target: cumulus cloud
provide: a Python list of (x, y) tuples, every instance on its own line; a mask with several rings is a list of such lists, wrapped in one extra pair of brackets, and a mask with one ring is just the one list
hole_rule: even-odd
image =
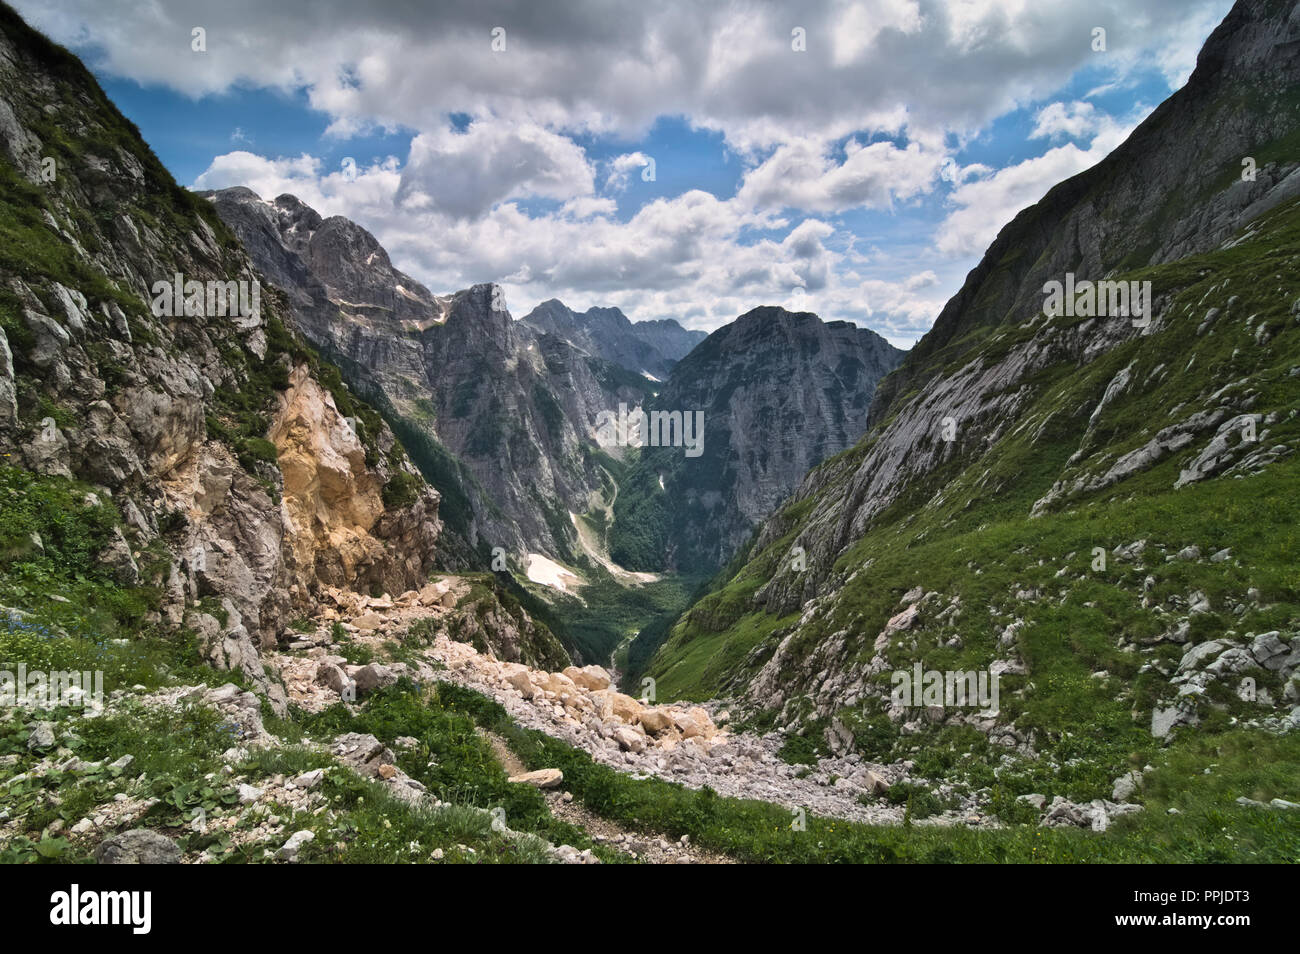
[(626, 188), (633, 173), (648, 177), (652, 162), (651, 157), (642, 152), (638, 151), (618, 156), (608, 162), (608, 169), (605, 181), (605, 188), (610, 191), (620, 191)]
[(419, 206), (427, 204), (455, 218), (479, 217), (494, 205), (508, 199), (532, 196), (565, 201), (594, 193), (594, 170), (582, 149), (570, 139), (531, 124), (494, 121), (474, 121), (462, 133), (446, 127), (434, 132), (417, 135), (412, 141), (396, 200)]
[(1055, 102), (1041, 109), (1036, 116), (1034, 128), (1030, 135), (1031, 139), (1044, 138), (1051, 139), (1064, 138), (1083, 139), (1096, 134), (1106, 117), (1091, 103), (1083, 101), (1076, 101), (1071, 103)]
[[(120, 0), (13, 0), (24, 16), (105, 73), (198, 96), (267, 87), (298, 94), (328, 118), (328, 136), (340, 142), (374, 128), (411, 132), (408, 153), (348, 171), (313, 156), (259, 155), (245, 148), (217, 156), (193, 184), (202, 189), (245, 184), (267, 198), (291, 191), (326, 215), (347, 215), (372, 230), (400, 264), (438, 291), (502, 280), (517, 311), (555, 295), (578, 307), (610, 303), (641, 319), (673, 315), (708, 330), (759, 304), (788, 300), (798, 287), (802, 305), (828, 318), (866, 319), (898, 344), (918, 338), (1000, 226), (1058, 181), (1098, 161), (1130, 128), (1084, 100), (1056, 101), (1084, 66), (1098, 71), (1097, 87), (1122, 84), (1133, 70), (1154, 63), (1173, 84), (1187, 78), (1202, 40), (1232, 0), (1077, 0), (1061, 0), (1048, 9), (1032, 0), (744, 0), (728, 4), (586, 0), (565, 3), (356, 0), (172, 0), (162, 5)], [(619, 213), (629, 185), (657, 150), (644, 137), (660, 117), (681, 117), (692, 129), (716, 132), (744, 171), (732, 195), (688, 189)], [(909, 254), (859, 251), (845, 214), (908, 210), (931, 197), (951, 204), (937, 231), (907, 244)], [(1031, 136), (1047, 152), (1002, 169), (957, 162), (953, 154), (1010, 111), (1041, 103)], [(581, 144), (601, 139), (627, 151), (593, 162)], [(1107, 25), (1109, 50), (1102, 58), (1090, 49), (1091, 29)], [(206, 53), (191, 49), (191, 30), (206, 30)]]
[[(16, 0), (22, 13), (61, 42), (92, 46), (97, 68), (147, 84), (161, 84), (194, 96), (224, 92), (240, 84), (305, 91), (312, 106), (329, 114), (341, 135), (375, 123), (427, 131), (439, 129), (451, 113), (522, 119), (545, 128), (640, 134), (660, 115), (683, 115), (746, 148), (773, 145), (807, 135), (830, 141), (857, 132), (905, 103), (914, 130), (975, 129), (1019, 103), (1050, 95), (1083, 65), (1098, 63), (1088, 44), (1093, 26), (1109, 25), (1107, 61), (1119, 65), (1155, 51), (1169, 76), (1186, 75), (1203, 35), (1229, 7), (1229, 0), (1147, 0), (1139, 9), (1128, 0), (1064, 0), (1047, 8), (1021, 0), (832, 0), (706, 4), (685, 0), (543, 4), (489, 0), (479, 3), (329, 0), (224, 0), (174, 0), (146, 5), (131, 0)], [(191, 29), (205, 28), (207, 52), (191, 50)], [(805, 30), (806, 50), (792, 50), (791, 29)], [(503, 28), (506, 47), (494, 50), (492, 32)]]
[(949, 202), (956, 207), (938, 228), (935, 246), (940, 253), (953, 256), (969, 256), (983, 251), (1016, 213), (1038, 201), (1053, 185), (1094, 165), (1124, 140), (1141, 119), (1135, 118), (1124, 124), (1105, 116), (1099, 120), (1100, 129), (1085, 150), (1070, 142), (1052, 149), (1044, 154), (1004, 168), (992, 174), (962, 184), (951, 193)]
[(852, 138), (845, 146), (843, 162), (830, 157), (826, 144), (804, 140), (781, 146), (767, 159), (747, 174), (739, 192), (739, 199), (756, 207), (780, 208), (787, 207), (820, 212), (841, 211), (855, 207), (890, 208), (896, 200), (908, 199), (928, 190), (939, 173), (945, 158), (942, 153), (928, 151), (915, 142), (901, 148), (889, 140), (866, 144)]

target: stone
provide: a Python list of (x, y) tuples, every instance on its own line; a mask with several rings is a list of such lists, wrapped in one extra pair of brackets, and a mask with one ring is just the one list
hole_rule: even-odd
[(607, 721), (614, 719), (628, 723), (636, 723), (644, 707), (636, 699), (611, 689), (593, 692), (591, 696), (602, 719)]
[(297, 861), (301, 847), (314, 840), (315, 836), (311, 830), (301, 830), (294, 833), (279, 850), (276, 854), (276, 859), (292, 863)]
[(519, 784), (527, 784), (539, 789), (552, 789), (560, 786), (563, 782), (563, 775), (560, 769), (548, 768), (523, 773), (508, 778), (509, 782)]
[(506, 678), (506, 682), (521, 693), (524, 699), (532, 699), (536, 691), (526, 671), (522, 670), (510, 674)]
[(1120, 776), (1114, 780), (1112, 791), (1112, 801), (1119, 803), (1126, 802), (1140, 787), (1143, 775), (1139, 772), (1133, 771)]
[(1278, 631), (1271, 631), (1257, 635), (1249, 646), (1249, 651), (1254, 660), (1262, 667), (1271, 671), (1281, 670), (1286, 664), (1291, 652), (1291, 647), (1280, 639)]
[(383, 622), (383, 618), (377, 614), (372, 612), (368, 612), (352, 620), (352, 624), (359, 630), (366, 632), (372, 631), (379, 628)]
[(324, 777), (324, 770), (319, 768), (300, 774), (292, 779), (294, 786), (301, 789), (310, 790), (318, 786)]
[(372, 777), (378, 775), (382, 765), (392, 765), (396, 758), (391, 751), (372, 735), (356, 733), (348, 733), (335, 738), (331, 746), (331, 752), (345, 764), (355, 769), (364, 777)]
[(618, 726), (613, 731), (613, 737), (622, 749), (636, 753), (645, 751), (647, 744), (646, 736), (627, 726)]
[(353, 675), (358, 694), (367, 693), (393, 685), (398, 681), (398, 674), (390, 667), (374, 663), (362, 667)]
[(887, 793), (890, 787), (889, 783), (881, 776), (874, 771), (868, 770), (861, 776), (861, 781), (862, 787), (873, 794), (881, 795)]
[(1185, 651), (1178, 668), (1178, 673), (1184, 673), (1200, 667), (1201, 663), (1217, 655), (1230, 647), (1231, 642), (1221, 639), (1215, 639), (1194, 645)]
[(48, 749), (55, 745), (54, 723), (47, 721), (41, 721), (35, 725), (27, 741), (28, 750)]
[(639, 722), (646, 732), (655, 735), (661, 734), (675, 725), (670, 713), (660, 708), (646, 708), (639, 714)]
[(562, 673), (576, 685), (586, 689), (595, 691), (607, 689), (611, 686), (612, 680), (608, 672), (598, 665), (590, 665), (580, 668), (571, 666), (564, 669)]
[(1166, 738), (1175, 727), (1182, 725), (1195, 725), (1199, 720), (1193, 709), (1188, 708), (1180, 704), (1176, 704), (1165, 708), (1157, 707), (1153, 709), (1151, 728), (1151, 734), (1156, 738)]
[(237, 789), (239, 802), (242, 804), (249, 804), (255, 802), (263, 796), (263, 789), (247, 784), (240, 784)]
[(327, 687), (341, 694), (351, 681), (346, 674), (339, 666), (323, 660), (317, 667), (315, 678), (316, 683)]
[(95, 848), (94, 856), (98, 864), (180, 864), (182, 854), (178, 845), (166, 836), (148, 829), (136, 829), (108, 837)]

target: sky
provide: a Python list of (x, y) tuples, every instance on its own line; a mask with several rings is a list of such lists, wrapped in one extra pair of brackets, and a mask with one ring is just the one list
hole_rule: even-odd
[(401, 268), (441, 295), (481, 282), (500, 282), (516, 318), (550, 297), (574, 307), (617, 306), (635, 320), (674, 317), (685, 326), (711, 331), (758, 305), (776, 304), (870, 327), (903, 348), (922, 336), (1002, 226), (1056, 183), (1097, 163), (1191, 74), (1200, 47), (1231, 6), (1230, 0), (854, 0), (723, 2), (700, 0), (480, 0), (471, 4), (410, 0), (10, 0), (28, 21), (80, 55), (179, 181), (195, 190), (244, 185), (268, 199), (291, 192), (325, 215), (345, 215), (372, 231)]

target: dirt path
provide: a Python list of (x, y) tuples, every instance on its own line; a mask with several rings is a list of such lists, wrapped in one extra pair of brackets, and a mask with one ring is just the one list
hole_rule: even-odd
[[(643, 862), (653, 864), (733, 864), (733, 859), (701, 849), (690, 843), (674, 842), (659, 834), (633, 831), (589, 811), (568, 793), (558, 789), (543, 792), (553, 815), (557, 818), (584, 829), (595, 842), (607, 844)], [(503, 738), (494, 733), (479, 728), (480, 733), (491, 745), (498, 760), (509, 775), (514, 776), (528, 771)]]

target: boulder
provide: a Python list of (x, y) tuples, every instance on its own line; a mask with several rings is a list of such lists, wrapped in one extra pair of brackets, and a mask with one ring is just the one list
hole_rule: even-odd
[(1142, 780), (1142, 772), (1132, 771), (1120, 776), (1114, 780), (1112, 791), (1112, 801), (1119, 803), (1126, 802), (1140, 787)]
[(674, 725), (674, 720), (669, 712), (661, 708), (647, 708), (642, 710), (639, 716), (639, 722), (646, 732), (655, 735), (661, 734)]
[(56, 741), (53, 722), (43, 721), (37, 723), (33, 729), (27, 741), (27, 748), (31, 750), (46, 749), (53, 747)]
[(1292, 648), (1280, 639), (1278, 630), (1257, 635), (1250, 644), (1249, 651), (1254, 660), (1263, 668), (1273, 671), (1281, 670), (1286, 664)]
[(182, 852), (175, 842), (160, 833), (145, 829), (136, 829), (108, 837), (95, 848), (94, 857), (99, 864), (179, 864)]
[(603, 690), (609, 688), (612, 683), (612, 679), (607, 671), (598, 665), (589, 665), (581, 668), (571, 666), (563, 669), (563, 675), (569, 678), (575, 685), (590, 690)]
[(628, 726), (618, 726), (613, 731), (613, 737), (622, 749), (636, 753), (645, 751), (647, 744), (647, 739), (643, 734)]
[(644, 707), (640, 702), (631, 697), (611, 689), (591, 692), (592, 701), (596, 706), (601, 719), (606, 721), (614, 719), (627, 723), (637, 723)]
[(276, 854), (276, 859), (292, 863), (298, 861), (298, 855), (302, 847), (313, 840), (315, 836), (311, 830), (301, 830), (294, 833), (286, 842)]
[(358, 693), (367, 693), (393, 685), (398, 681), (398, 674), (388, 666), (372, 663), (364, 666), (356, 672), (354, 677)]
[(563, 784), (563, 775), (560, 769), (548, 768), (524, 773), (509, 777), (508, 781), (512, 783), (527, 784), (539, 789), (553, 789)]
[(349, 733), (335, 738), (331, 746), (331, 752), (343, 762), (356, 770), (364, 777), (372, 777), (378, 775), (382, 766), (391, 765), (395, 760), (394, 754), (371, 734)]
[(525, 670), (519, 670), (507, 676), (505, 681), (511, 686), (519, 691), (522, 695), (524, 699), (532, 699), (537, 692)]
[(323, 661), (317, 665), (315, 677), (316, 683), (327, 687), (341, 694), (351, 681), (340, 667), (327, 661)]
[(862, 774), (860, 781), (863, 788), (872, 793), (878, 795), (887, 793), (890, 787), (889, 783), (881, 776), (874, 771), (868, 770)]

